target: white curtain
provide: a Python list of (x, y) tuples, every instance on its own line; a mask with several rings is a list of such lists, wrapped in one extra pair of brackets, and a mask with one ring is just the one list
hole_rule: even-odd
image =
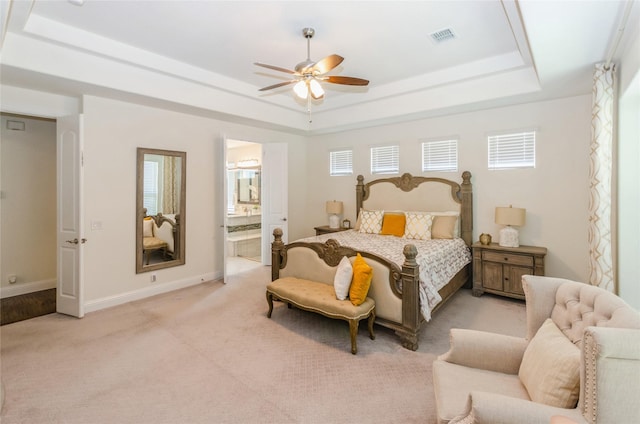
[(614, 261), (612, 247), (613, 243), (612, 230), (612, 183), (614, 114), (615, 100), (615, 68), (612, 63), (608, 68), (602, 63), (596, 65), (593, 76), (590, 158), (590, 191), (589, 216), (590, 272), (589, 283), (612, 292), (616, 292), (616, 286), (614, 278)]

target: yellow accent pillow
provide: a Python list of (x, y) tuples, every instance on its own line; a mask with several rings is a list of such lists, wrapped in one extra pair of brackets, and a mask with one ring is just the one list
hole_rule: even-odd
[(382, 228), (380, 234), (385, 235), (393, 235), (399, 237), (403, 237), (406, 223), (406, 217), (404, 213), (399, 214), (385, 213), (383, 219)]
[(434, 216), (432, 225), (431, 230), (431, 239), (454, 239), (455, 227), (457, 220), (457, 216)]
[(359, 307), (366, 299), (370, 286), (372, 278), (372, 273), (373, 269), (368, 265), (362, 256), (358, 253), (353, 263), (353, 279), (349, 291), (349, 297), (352, 304)]

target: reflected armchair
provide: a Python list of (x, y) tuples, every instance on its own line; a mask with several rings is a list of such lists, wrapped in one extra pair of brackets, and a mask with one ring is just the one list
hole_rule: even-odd
[[(560, 416), (568, 418), (577, 423), (622, 423), (635, 422), (640, 416), (640, 406), (637, 402), (637, 396), (640, 391), (640, 314), (615, 295), (600, 288), (577, 282), (562, 279), (527, 275), (522, 278), (526, 299), (527, 338), (520, 338), (471, 330), (451, 329), (450, 350), (436, 359), (433, 364), (433, 378), (436, 400), (438, 423), (533, 423), (548, 424)], [(572, 367), (576, 371), (572, 374), (568, 371), (563, 385), (558, 376)], [(562, 401), (556, 397), (561, 391), (564, 397)], [(549, 369), (555, 367), (556, 372), (546, 373)]]

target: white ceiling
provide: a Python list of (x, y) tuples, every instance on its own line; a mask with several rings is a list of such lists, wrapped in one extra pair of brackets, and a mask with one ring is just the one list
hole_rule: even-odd
[[(99, 1), (95, 0), (51, 1), (3, 0), (2, 76), (2, 83), (72, 96), (95, 94), (266, 127), (305, 134), (324, 133), (482, 108), (590, 93), (593, 64), (605, 60), (612, 48), (627, 2), (614, 0), (578, 1), (507, 0), (459, 1), (150, 1)], [(317, 60), (334, 53), (346, 58), (331, 74), (370, 79), (368, 88), (325, 84), (326, 98), (311, 105), (312, 124), (308, 122), (307, 103), (293, 97), (291, 86), (260, 93), (257, 89), (287, 80), (287, 74), (254, 66), (255, 61), (291, 69), (306, 58), (306, 41), (301, 33), (304, 27), (313, 27), (317, 33), (311, 41), (311, 59)], [(620, 54), (631, 37), (638, 37), (640, 1), (631, 0), (633, 7), (616, 56)], [(435, 44), (429, 34), (447, 28), (451, 29), (457, 38)]]

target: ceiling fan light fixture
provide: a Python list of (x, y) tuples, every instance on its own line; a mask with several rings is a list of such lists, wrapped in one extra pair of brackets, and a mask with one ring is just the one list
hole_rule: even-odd
[(307, 86), (306, 81), (302, 80), (295, 84), (293, 88), (294, 92), (298, 97), (302, 99), (306, 99), (308, 96), (309, 89)]
[(313, 97), (316, 99), (320, 98), (324, 96), (324, 91), (321, 85), (317, 80), (313, 79), (312, 78), (309, 82), (309, 88), (311, 92)]

